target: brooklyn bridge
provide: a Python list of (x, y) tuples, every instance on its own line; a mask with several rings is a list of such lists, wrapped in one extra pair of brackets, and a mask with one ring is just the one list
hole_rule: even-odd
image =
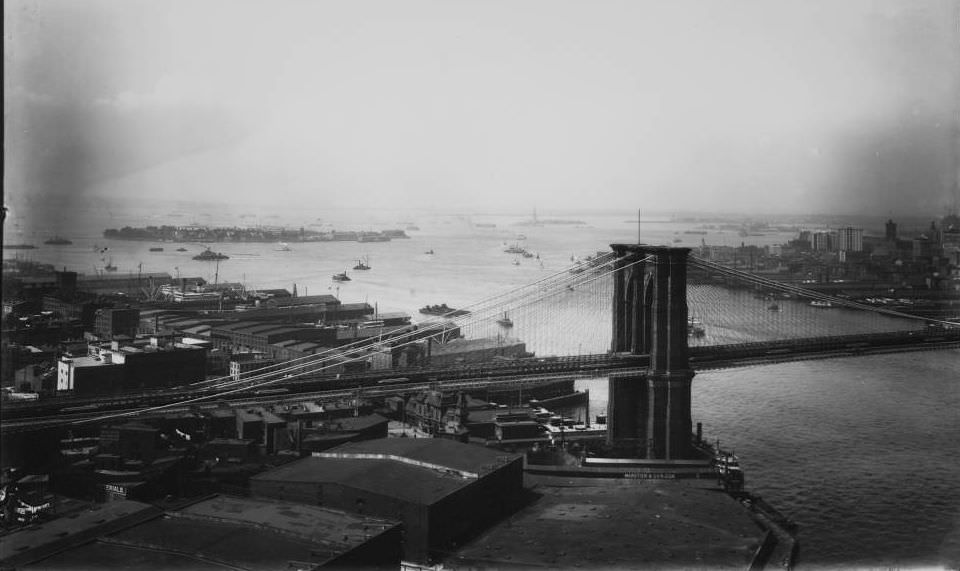
[[(691, 382), (697, 371), (799, 360), (831, 358), (881, 352), (933, 350), (960, 346), (960, 325), (823, 293), (693, 256), (688, 248), (615, 243), (609, 251), (571, 265), (529, 284), (479, 300), (459, 316), (429, 322), (406, 334), (362, 343), (263, 367), (239, 377), (211, 378), (170, 390), (124, 393), (87, 399), (64, 397), (4, 405), (3, 433), (160, 415), (215, 407), (225, 402), (237, 406), (346, 397), (382, 396), (428, 389), (451, 391), (491, 387), (520, 389), (561, 379), (610, 378), (607, 441), (649, 458), (683, 458), (690, 443)], [(395, 353), (416, 342), (440, 345), (455, 336), (504, 342), (522, 340), (529, 350), (526, 357), (495, 357), (484, 362), (333, 374), (331, 370), (349, 360), (363, 361), (371, 350)]]

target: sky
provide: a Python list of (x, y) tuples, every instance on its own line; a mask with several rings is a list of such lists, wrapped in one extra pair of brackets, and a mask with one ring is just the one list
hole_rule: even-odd
[(941, 215), (960, 198), (960, 0), (661, 1), (473, 0), (9, 0), (4, 2), (4, 202), (9, 205), (54, 203), (67, 208), (93, 199), (132, 200), (146, 196), (258, 205), (280, 202), (310, 208), (486, 208), (528, 210), (611, 208), (657, 212), (710, 212)]

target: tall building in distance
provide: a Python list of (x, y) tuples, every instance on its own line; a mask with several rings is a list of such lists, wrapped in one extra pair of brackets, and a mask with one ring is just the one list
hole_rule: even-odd
[(889, 218), (885, 225), (886, 229), (885, 233), (885, 237), (887, 241), (895, 241), (897, 238), (897, 224), (890, 219)]
[(859, 252), (863, 251), (863, 228), (845, 227), (837, 230), (838, 240), (837, 248), (842, 251), (853, 252)]

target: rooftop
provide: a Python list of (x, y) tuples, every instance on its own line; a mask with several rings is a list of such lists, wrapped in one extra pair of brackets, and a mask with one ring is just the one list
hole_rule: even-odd
[(633, 568), (641, 561), (644, 568), (748, 568), (764, 534), (750, 517), (747, 511), (728, 495), (719, 492), (711, 480), (620, 480), (545, 478), (533, 489), (540, 497), (525, 508), (473, 540), (444, 564), (449, 569), (494, 567), (568, 569), (583, 567), (602, 569)]
[[(68, 542), (68, 550), (48, 549), (47, 553), (18, 558), (19, 567), (30, 563), (48, 569), (109, 568), (126, 569), (248, 569), (289, 570), (291, 562), (318, 565), (334, 559), (398, 525), (394, 522), (317, 507), (273, 501), (268, 502), (223, 496), (218, 496), (161, 516), (158, 509), (145, 505), (151, 520), (119, 521), (114, 513), (105, 513), (109, 504), (100, 511), (94, 524), (100, 527), (87, 536), (86, 541), (74, 540), (75, 526), (66, 537), (60, 530), (52, 537)], [(40, 527), (49, 527), (59, 519)]]
[(492, 338), (470, 339), (464, 339), (460, 338), (452, 340), (444, 344), (434, 345), (431, 350), (434, 355), (489, 349), (512, 347), (525, 344), (523, 342), (515, 339), (510, 339), (491, 337)]
[(411, 502), (429, 505), (477, 480), (468, 473), (484, 475), (501, 466), (520, 457), (514, 454), (506, 454), (480, 447), (467, 445), (443, 439), (387, 438), (345, 444), (316, 456), (304, 458), (255, 476), (252, 480), (300, 482), (334, 482)]

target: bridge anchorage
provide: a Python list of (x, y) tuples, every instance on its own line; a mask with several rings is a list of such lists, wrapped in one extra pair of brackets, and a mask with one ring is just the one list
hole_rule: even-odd
[(687, 257), (691, 249), (637, 244), (612, 244), (616, 256), (613, 291), (613, 315), (612, 352), (649, 356), (649, 366), (644, 373), (614, 373), (609, 379), (607, 446), (615, 456), (659, 460), (679, 460), (699, 457), (692, 445), (691, 386), (694, 373), (690, 367), (688, 346)]

